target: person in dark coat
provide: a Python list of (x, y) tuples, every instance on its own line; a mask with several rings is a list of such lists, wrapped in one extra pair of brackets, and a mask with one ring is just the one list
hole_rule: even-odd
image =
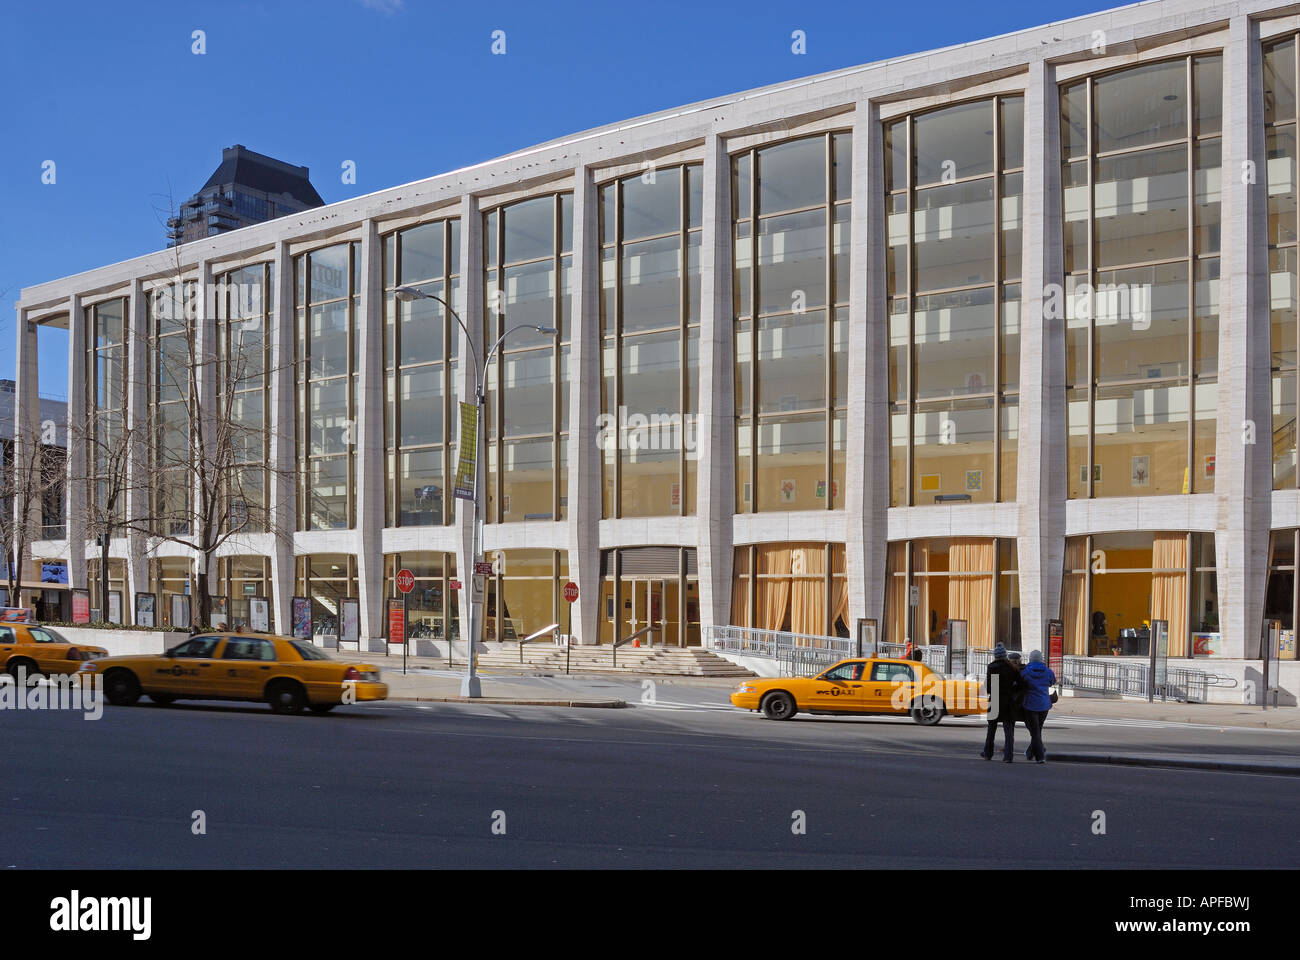
[(1038, 764), (1045, 763), (1045, 752), (1042, 740), (1042, 728), (1051, 707), (1049, 688), (1057, 682), (1052, 670), (1045, 664), (1040, 650), (1032, 650), (1029, 655), (1029, 661), (1021, 673), (1020, 679), (1024, 689), (1023, 700), (1024, 720), (1031, 736), (1030, 754)]
[(1007, 658), (1007, 650), (1001, 642), (994, 647), (994, 659), (987, 668), (986, 685), (990, 702), (990, 710), (986, 716), (987, 728), (985, 744), (980, 756), (987, 760), (992, 760), (997, 727), (1001, 724), (1004, 734), (1003, 762), (1013, 763), (1016, 714), (1016, 702), (1020, 685), (1019, 672)]

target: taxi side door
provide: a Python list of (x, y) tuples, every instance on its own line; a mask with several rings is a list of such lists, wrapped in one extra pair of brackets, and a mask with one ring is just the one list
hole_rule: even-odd
[[(912, 699), (916, 676), (916, 668), (910, 664), (885, 660), (871, 661), (868, 679), (864, 685), (867, 689), (866, 697), (872, 712), (906, 714)], [(895, 701), (902, 704), (901, 708), (895, 707)]]
[(221, 638), (214, 636), (197, 636), (180, 644), (165, 655), (148, 662), (149, 666), (141, 671), (140, 680), (142, 687), (146, 693), (154, 691), (179, 697), (201, 697), (210, 695), (214, 666), (214, 657)]
[(6, 625), (0, 624), (0, 670), (4, 670), (7, 666), (8, 661), (13, 654), (19, 642), (13, 627)]
[(811, 690), (807, 705), (799, 704), (803, 709), (845, 712), (862, 712), (865, 708), (865, 686), (862, 682), (864, 664), (860, 660), (840, 664), (809, 680)]
[(220, 654), (218, 681), (222, 696), (254, 700), (261, 700), (266, 683), (276, 663), (275, 645), (265, 639), (235, 635), (227, 638)]

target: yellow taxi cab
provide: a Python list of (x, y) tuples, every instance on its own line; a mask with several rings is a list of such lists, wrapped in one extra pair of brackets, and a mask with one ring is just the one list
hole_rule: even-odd
[(76, 674), (84, 662), (106, 656), (107, 650), (98, 646), (72, 643), (53, 628), (25, 622), (0, 622), (0, 668), (16, 679), (24, 675), (29, 683), (34, 682), (41, 676), (51, 676)]
[(904, 659), (869, 658), (842, 660), (814, 677), (755, 678), (740, 682), (729, 698), (733, 706), (763, 713), (770, 720), (788, 720), (801, 711), (813, 714), (840, 715), (909, 715), (921, 725), (935, 725), (946, 715), (969, 715), (985, 713), (988, 708), (988, 699), (979, 695), (979, 681), (947, 678), (933, 671), (922, 663)]
[(316, 646), (298, 639), (259, 633), (229, 633), (224, 631), (197, 635), (161, 654), (109, 657), (81, 664), (80, 677), (102, 675), (106, 700), (113, 705), (133, 705), (143, 694), (162, 706), (183, 699), (210, 699), (267, 702), (276, 713), (297, 714), (305, 708), (323, 714), (341, 703), (385, 700), (389, 686), (381, 681), (378, 667), (368, 664), (349, 664), (334, 660)]

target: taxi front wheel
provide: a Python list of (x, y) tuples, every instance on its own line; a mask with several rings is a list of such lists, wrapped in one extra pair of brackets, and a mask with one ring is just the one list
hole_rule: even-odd
[(117, 706), (131, 706), (138, 702), (141, 695), (140, 685), (136, 676), (127, 670), (119, 669), (110, 671), (105, 677), (105, 695), (110, 704)]
[(945, 706), (942, 700), (935, 696), (931, 695), (919, 698), (911, 704), (911, 714), (914, 721), (922, 725), (937, 725), (946, 713)]
[(797, 712), (796, 702), (787, 692), (774, 692), (763, 699), (761, 709), (765, 717), (772, 720), (786, 720), (792, 718)]
[(273, 711), (279, 714), (292, 715), (301, 713), (308, 703), (305, 692), (299, 684), (291, 681), (276, 681), (268, 686), (266, 698)]

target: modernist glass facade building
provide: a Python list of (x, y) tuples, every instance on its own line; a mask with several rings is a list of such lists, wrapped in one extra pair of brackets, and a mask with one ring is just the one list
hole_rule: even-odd
[[(1266, 620), (1297, 628), (1300, 535), (1297, 148), (1300, 18), (1277, 2), (1199, 3), (1159, 0), (984, 41), (749, 91), (570, 136), (479, 165), (23, 290), (17, 309), (19, 434), (35, 435), (35, 332), (41, 323), (69, 328), (70, 435), (111, 436), (129, 423), (149, 426), (123, 469), (151, 480), (119, 509), (178, 517), (192, 492), (175, 454), (199, 428), (186, 413), (230, 389), (241, 432), (234, 535), (207, 573), (239, 620), (253, 597), (269, 598), (275, 627), (288, 630), (293, 596), (310, 598), (314, 634), (335, 637), (342, 599), (358, 598), (364, 637), (378, 639), (398, 568), (416, 573), (411, 615), (425, 637), (456, 631), (462, 597), (450, 587), (469, 568), (470, 512), (448, 494), (459, 448), (457, 401), (472, 396), (474, 375), (463, 333), (435, 300), (400, 301), (396, 288), (410, 285), (456, 304), (479, 353), (515, 325), (557, 327), (559, 336), (514, 335), (489, 369), (485, 475), (486, 639), (512, 639), (566, 617), (560, 585), (579, 584), (572, 629), (584, 642), (610, 641), (650, 624), (665, 643), (693, 644), (718, 624), (848, 635), (874, 620), (885, 640), (939, 641), (949, 618), (966, 620), (973, 646), (1043, 647), (1046, 621), (1063, 619), (1067, 654), (1122, 654), (1144, 620), (1169, 620), (1172, 656), (1257, 657)], [(112, 543), (114, 589), (169, 595), (195, 582), (192, 556), (136, 530)], [(96, 551), (85, 541), (85, 504), (102, 490), (103, 463), (72, 453), (65, 539), (36, 541), (32, 557), (66, 560), (74, 584), (98, 589)], [(239, 378), (188, 377), (168, 364), (186, 335)], [(158, 307), (177, 295), (199, 306), (186, 320)]]

